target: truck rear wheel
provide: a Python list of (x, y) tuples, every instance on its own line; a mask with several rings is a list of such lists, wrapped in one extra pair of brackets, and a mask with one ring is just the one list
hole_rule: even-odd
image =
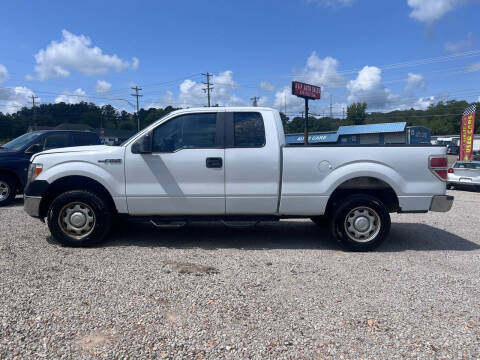
[(381, 201), (374, 197), (367, 195), (360, 194), (347, 197), (339, 203), (330, 220), (332, 234), (345, 249), (351, 251), (371, 251), (378, 247), (385, 239), (390, 231), (391, 223), (390, 216), (387, 208)]
[(73, 190), (59, 195), (52, 203), (48, 212), (47, 222), (52, 236), (64, 246), (77, 247), (84, 247), (93, 245), (102, 241), (109, 232), (112, 220), (112, 214), (107, 202), (99, 196), (93, 193), (82, 190)]
[(16, 195), (17, 189), (16, 183), (15, 179), (10, 176), (4, 174), (0, 174), (0, 207), (5, 206), (11, 204), (14, 200)]

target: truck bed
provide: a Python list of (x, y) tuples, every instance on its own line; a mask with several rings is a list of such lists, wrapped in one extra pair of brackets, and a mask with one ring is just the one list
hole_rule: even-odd
[(354, 178), (374, 178), (382, 181), (394, 190), (398, 197), (401, 211), (417, 211), (424, 210), (429, 208), (432, 195), (445, 194), (445, 184), (432, 173), (429, 168), (429, 156), (434, 155), (445, 155), (446, 150), (444, 146), (418, 145), (328, 145), (317, 145), (300, 146), (287, 146), (282, 148), (283, 166), (282, 173), (280, 213), (316, 214), (319, 208), (324, 210), (330, 196), (336, 188), (348, 180)]

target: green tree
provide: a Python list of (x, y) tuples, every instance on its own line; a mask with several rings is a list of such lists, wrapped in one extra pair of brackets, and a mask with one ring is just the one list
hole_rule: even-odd
[(352, 104), (347, 107), (347, 120), (352, 122), (352, 123), (356, 125), (360, 125), (365, 124), (367, 117), (366, 111), (367, 107), (367, 103), (365, 102), (362, 103), (358, 102)]

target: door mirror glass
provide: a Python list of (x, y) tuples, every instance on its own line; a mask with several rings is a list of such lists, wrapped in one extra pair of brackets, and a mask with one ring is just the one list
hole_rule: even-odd
[(152, 152), (152, 138), (151, 133), (149, 133), (143, 136), (132, 145), (132, 153), (139, 154), (148, 154)]

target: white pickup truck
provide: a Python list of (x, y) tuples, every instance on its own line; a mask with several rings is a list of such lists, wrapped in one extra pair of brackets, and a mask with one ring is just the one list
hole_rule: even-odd
[(51, 234), (65, 246), (87, 246), (103, 240), (108, 233), (115, 218), (123, 216), (141, 221), (151, 221), (157, 224), (203, 220), (245, 221), (276, 220), (284, 218), (310, 218), (317, 223), (329, 222), (333, 236), (347, 249), (357, 251), (372, 250), (384, 240), (390, 229), (390, 212), (406, 212), (449, 211), (454, 197), (446, 195), (447, 160), (445, 147), (398, 145), (314, 146), (287, 146), (279, 112), (269, 108), (200, 108), (175, 111), (149, 126), (119, 146), (91, 146), (55, 149), (32, 156), (24, 205), (25, 211), (32, 216), (47, 221)]

